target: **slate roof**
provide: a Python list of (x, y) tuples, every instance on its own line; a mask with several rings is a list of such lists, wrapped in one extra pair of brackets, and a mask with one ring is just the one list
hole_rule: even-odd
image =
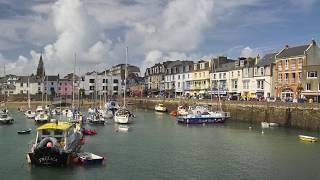
[(47, 81), (58, 81), (59, 79), (59, 75), (55, 76), (47, 76)]
[(236, 63), (233, 62), (229, 63), (221, 64), (220, 67), (215, 69), (215, 71), (213, 69), (213, 72), (217, 71), (215, 72), (220, 72), (229, 71), (235, 69), (235, 64)]
[(279, 53), (276, 57), (277, 58), (286, 58), (291, 57), (304, 55), (304, 53), (308, 48), (311, 45), (300, 45), (302, 46), (298, 46), (286, 48)]
[(273, 63), (275, 63), (275, 57), (277, 53), (269, 53), (271, 54), (266, 54), (260, 61), (256, 66), (260, 67), (265, 66), (267, 66)]

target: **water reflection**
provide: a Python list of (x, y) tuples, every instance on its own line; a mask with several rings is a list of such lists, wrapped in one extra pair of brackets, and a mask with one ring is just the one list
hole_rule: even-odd
[(128, 131), (132, 129), (128, 126), (130, 125), (123, 125), (115, 124), (115, 131), (118, 132), (127, 133), (130, 132)]

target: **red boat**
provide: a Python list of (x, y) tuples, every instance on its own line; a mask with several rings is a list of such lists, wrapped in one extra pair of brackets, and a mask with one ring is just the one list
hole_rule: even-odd
[(89, 136), (96, 135), (97, 134), (96, 130), (88, 129), (83, 128), (82, 131), (83, 134), (86, 135), (91, 135)]

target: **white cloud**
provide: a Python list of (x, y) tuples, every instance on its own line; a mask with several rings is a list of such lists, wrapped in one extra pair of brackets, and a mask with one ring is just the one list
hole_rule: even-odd
[(243, 50), (242, 48), (241, 55), (239, 56), (244, 57), (255, 57), (259, 54), (256, 50), (249, 47), (245, 47)]
[[(251, 12), (257, 16), (247, 20), (243, 19), (242, 12), (242, 7), (262, 5), (263, 0), (195, 0), (138, 0), (132, 1), (106, 0), (59, 0), (55, 2), (48, 1), (34, 2), (25, 1), (32, 14), (8, 20), (0, 20), (0, 51), (6, 51), (23, 46), (22, 43), (36, 50), (31, 50), (29, 58), (22, 56), (10, 61), (2, 56), (0, 58), (18, 68), (12, 68), (12, 72), (18, 72), (20, 66), (26, 66), (24, 73), (34, 71), (40, 55), (40, 46), (43, 52), (46, 71), (50, 74), (67, 73), (73, 70), (74, 53), (77, 53), (78, 65), (84, 70), (108, 66), (124, 62), (124, 47), (129, 46), (129, 63), (140, 65), (142, 69), (162, 60), (193, 59), (206, 55), (201, 52), (201, 46), (220, 46), (213, 40), (209, 44), (202, 45), (207, 38), (209, 30), (212, 34), (221, 27), (216, 27), (217, 23), (228, 21), (232, 29), (233, 18), (240, 19), (242, 24), (249, 25), (267, 22), (267, 20), (278, 16), (274, 15), (266, 16), (261, 22), (261, 13)], [(256, 56), (258, 48), (253, 48), (241, 46), (235, 51), (238, 55), (241, 50), (241, 56)], [(226, 33), (218, 36), (224, 40), (228, 37), (232, 39), (232, 35), (226, 37)], [(302, 4), (313, 4), (316, 0), (307, 0)], [(290, 0), (292, 6), (299, 6), (294, 5), (296, 1)], [(210, 54), (215, 53), (215, 49), (211, 50)]]

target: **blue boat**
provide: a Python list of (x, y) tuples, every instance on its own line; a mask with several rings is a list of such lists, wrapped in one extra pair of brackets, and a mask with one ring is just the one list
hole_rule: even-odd
[(230, 113), (229, 112), (219, 111), (213, 112), (209, 112), (208, 109), (202, 106), (198, 106), (194, 108), (191, 107), (189, 110), (189, 113), (186, 115), (181, 116), (177, 116), (177, 121), (178, 123), (189, 124), (209, 124), (220, 123), (224, 123), (226, 119), (230, 117)]

